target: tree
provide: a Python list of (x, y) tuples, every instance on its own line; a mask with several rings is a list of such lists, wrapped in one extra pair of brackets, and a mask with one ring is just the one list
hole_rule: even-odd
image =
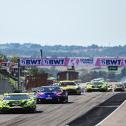
[(7, 61), (7, 57), (5, 55), (1, 54), (0, 55), (0, 61)]
[(29, 69), (29, 74), (33, 75), (38, 74), (38, 68), (37, 67), (33, 67)]
[(18, 62), (19, 57), (17, 56), (15, 56), (11, 58), (11, 62), (15, 63), (19, 63)]

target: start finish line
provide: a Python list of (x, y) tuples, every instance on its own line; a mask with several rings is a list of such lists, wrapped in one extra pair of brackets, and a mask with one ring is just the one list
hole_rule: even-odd
[(95, 58), (87, 57), (72, 57), (70, 58), (41, 58), (43, 59), (39, 58), (20, 58), (20, 66), (77, 66), (75, 67), (80, 66), (94, 66), (98, 67), (103, 66), (117, 66), (121, 67), (124, 66), (122, 67), (126, 66), (126, 57), (119, 58), (107, 57), (108, 58), (104, 57), (93, 57)]

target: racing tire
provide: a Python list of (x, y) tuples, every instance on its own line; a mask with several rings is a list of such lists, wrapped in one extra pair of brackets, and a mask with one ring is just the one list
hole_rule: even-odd
[(7, 108), (3, 108), (0, 110), (2, 114), (3, 113), (10, 113), (11, 111), (11, 110)]
[(3, 113), (8, 113), (8, 110), (4, 109), (3, 110), (2, 108), (0, 112)]
[(77, 91), (77, 95), (81, 95), (81, 92), (78, 93)]
[(61, 99), (58, 100), (58, 103), (68, 103), (68, 96), (67, 98)]
[(33, 113), (37, 112), (36, 111), (36, 108), (32, 108), (31, 111)]
[(30, 108), (26, 109), (26, 111), (32, 113), (36, 112), (36, 107), (34, 108)]

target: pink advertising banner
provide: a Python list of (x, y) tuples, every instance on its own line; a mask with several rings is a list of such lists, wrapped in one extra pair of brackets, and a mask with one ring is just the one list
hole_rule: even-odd
[(126, 66), (126, 57), (120, 58), (106, 57), (108, 58), (102, 57), (104, 58), (100, 57), (102, 58), (96, 58), (95, 66), (121, 66), (119, 67), (124, 66)]
[(87, 57), (73, 57), (67, 58), (61, 57), (63, 58), (41, 58), (43, 59), (39, 58), (20, 58), (20, 65), (23, 66), (74, 66), (76, 67), (81, 66), (79, 67), (88, 66), (100, 67), (105, 66), (126, 66), (126, 57), (117, 57), (119, 58), (111, 57), (93, 57), (95, 58)]
[(20, 66), (67, 66), (68, 62), (67, 58), (41, 58), (43, 59), (39, 58), (20, 58)]

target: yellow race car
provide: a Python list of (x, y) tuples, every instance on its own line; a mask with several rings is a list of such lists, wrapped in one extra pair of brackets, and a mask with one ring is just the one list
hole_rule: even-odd
[(65, 80), (64, 81), (60, 81), (59, 84), (59, 85), (61, 88), (62, 89), (68, 92), (68, 94), (76, 94), (81, 95), (81, 88), (75, 81)]

